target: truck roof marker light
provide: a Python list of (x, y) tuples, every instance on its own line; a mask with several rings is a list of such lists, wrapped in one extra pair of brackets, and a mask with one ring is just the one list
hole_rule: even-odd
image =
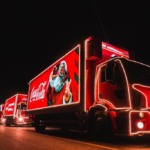
[(110, 58), (114, 58), (117, 57), (115, 54), (112, 54)]
[[(150, 86), (145, 86), (140, 84), (134, 84), (132, 85), (133, 89), (134, 89), (139, 92), (143, 95), (144, 95), (145, 98), (146, 108), (148, 108), (148, 98), (147, 97), (148, 97), (148, 95), (147, 94), (149, 94), (150, 92), (147, 90), (147, 91), (144, 91), (144, 89), (149, 89), (150, 90)], [(141, 88), (143, 88), (143, 90)], [(148, 91), (148, 92), (147, 92)], [(147, 92), (147, 93), (146, 92)], [(149, 92), (149, 93), (148, 92)], [(150, 95), (149, 96), (150, 96)]]

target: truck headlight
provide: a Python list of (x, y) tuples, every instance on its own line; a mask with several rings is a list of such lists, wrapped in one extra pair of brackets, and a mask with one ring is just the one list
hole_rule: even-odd
[(23, 118), (21, 117), (19, 117), (18, 120), (18, 122), (23, 122)]
[(143, 129), (144, 127), (144, 123), (140, 121), (137, 123), (137, 127), (140, 129)]
[(6, 120), (5, 118), (2, 118), (2, 124), (4, 124)]

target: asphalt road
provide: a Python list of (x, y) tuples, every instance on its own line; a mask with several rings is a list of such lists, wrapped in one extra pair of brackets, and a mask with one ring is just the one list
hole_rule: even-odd
[(66, 132), (62, 132), (61, 130), (49, 128), (43, 133), (39, 133), (35, 132), (33, 127), (8, 127), (1, 125), (0, 128), (0, 150), (29, 150), (27, 149), (34, 150), (148, 150), (150, 147), (150, 136), (147, 136), (135, 138), (120, 137), (116, 137), (110, 140), (106, 139), (105, 140), (93, 139), (87, 136), (86, 133), (78, 132), (74, 131)]

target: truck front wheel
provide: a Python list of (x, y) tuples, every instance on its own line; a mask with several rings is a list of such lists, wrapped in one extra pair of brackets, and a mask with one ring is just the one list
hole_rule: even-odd
[(113, 133), (111, 120), (109, 116), (110, 115), (105, 114), (105, 112), (104, 111), (99, 109), (100, 110), (96, 110), (91, 117), (93, 118), (90, 119), (90, 123), (88, 124), (90, 124), (89, 129), (90, 133), (93, 137), (93, 135), (96, 137), (102, 138), (107, 137), (112, 137)]
[(6, 126), (11, 126), (11, 124), (9, 123), (5, 123)]

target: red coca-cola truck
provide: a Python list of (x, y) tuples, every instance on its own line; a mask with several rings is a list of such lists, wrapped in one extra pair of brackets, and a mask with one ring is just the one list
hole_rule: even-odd
[(3, 117), (4, 105), (5, 104), (0, 104), (0, 124), (3, 125), (5, 121), (5, 119)]
[[(45, 130), (46, 127), (59, 127), (63, 129), (76, 129), (86, 131), (102, 136), (109, 135), (125, 135), (129, 136), (138, 135), (149, 134), (150, 132), (150, 66), (136, 61), (130, 58), (130, 53), (124, 49), (102, 41), (90, 35), (82, 44), (82, 42), (77, 45), (43, 71), (36, 76), (31, 80), (29, 82), (27, 109), (28, 113), (34, 115), (34, 124), (36, 132), (41, 132)], [(54, 57), (58, 54), (54, 54)]]
[(27, 94), (24, 94), (18, 93), (5, 100), (5, 104), (3, 113), (3, 117), (5, 120), (4, 124), (7, 126), (16, 125), (14, 126), (25, 125), (31, 125), (32, 121), (30, 117), (29, 119), (29, 113), (28, 115), (26, 110), (27, 106)]

